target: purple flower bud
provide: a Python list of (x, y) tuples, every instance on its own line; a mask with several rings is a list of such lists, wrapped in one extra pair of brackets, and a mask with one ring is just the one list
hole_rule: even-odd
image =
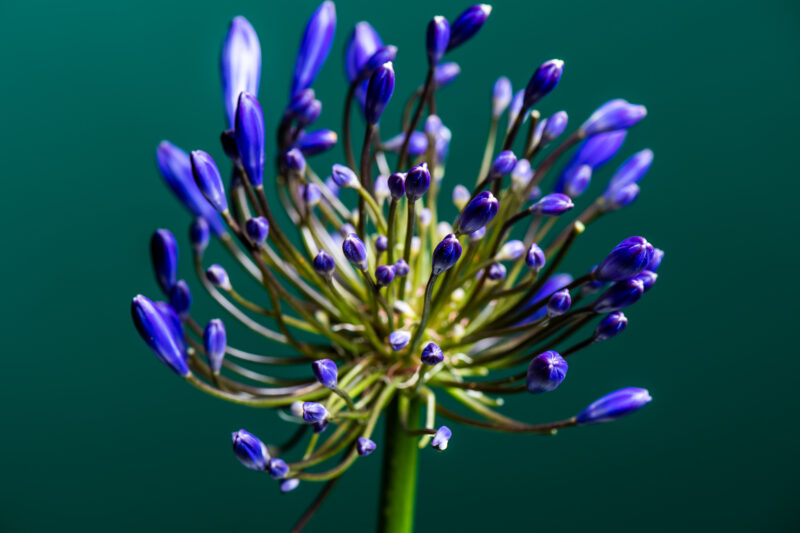
[(451, 430), (446, 426), (441, 426), (436, 432), (432, 441), (431, 444), (432, 447), (440, 451), (444, 451), (447, 447), (449, 441), (452, 436)]
[(398, 200), (405, 195), (405, 187), (406, 173), (394, 173), (388, 177), (387, 182), (389, 189), (391, 195), (394, 200)]
[(647, 390), (642, 388), (629, 387), (618, 390), (600, 398), (591, 404), (575, 417), (579, 425), (612, 421), (616, 419), (629, 414), (639, 409), (651, 401), (652, 399)]
[(565, 192), (565, 185), (574, 179), (574, 175), (578, 172), (583, 165), (587, 165), (596, 170), (610, 160), (620, 149), (627, 135), (627, 130), (619, 130), (600, 134), (591, 137), (585, 140), (580, 146), (571, 161), (569, 162), (554, 188), (555, 192)]
[[(412, 132), (407, 150), (410, 156), (418, 156), (424, 154), (427, 150), (427, 136), (424, 132), (418, 131)], [(383, 142), (382, 148), (386, 151), (393, 152), (399, 152), (402, 147), (403, 142), (405, 138), (405, 134), (401, 132), (393, 137)]]
[(161, 361), (177, 374), (185, 377), (190, 374), (186, 359), (184, 341), (180, 337), (180, 332), (150, 299), (138, 294), (132, 301), (131, 312), (134, 323), (140, 335)]
[[(523, 108), (525, 90), (518, 90), (514, 95), (509, 107), (508, 128), (510, 129), (519, 114)], [(523, 123), (527, 120), (527, 116), (523, 119)]]
[(313, 362), (311, 365), (313, 373), (318, 382), (328, 389), (333, 389), (337, 387), (338, 383), (338, 371), (336, 363), (329, 359), (321, 359)]
[(334, 3), (330, 1), (325, 1), (317, 8), (308, 21), (298, 52), (291, 88), (291, 95), (294, 96), (297, 92), (307, 88), (312, 84), (329, 54), (334, 37), (336, 25), (336, 16)]
[(345, 257), (355, 266), (360, 270), (365, 271), (367, 270), (367, 252), (366, 247), (359, 237), (354, 233), (349, 233), (344, 239), (342, 247)]
[(435, 150), (437, 159), (442, 163), (446, 161), (449, 153), (449, 148), (452, 137), (452, 133), (450, 129), (443, 125), (442, 125), (437, 134), (435, 140)]
[(461, 210), (465, 207), (471, 196), (469, 190), (464, 186), (459, 184), (455, 186), (452, 193), (452, 197), (453, 203), (457, 209)]
[(626, 316), (620, 311), (614, 311), (603, 318), (597, 327), (594, 333), (594, 340), (601, 341), (614, 337), (623, 331), (627, 326), (628, 321)]
[(282, 158), (282, 165), (289, 170), (302, 174), (305, 172), (306, 166), (305, 158), (300, 150), (296, 148), (292, 148), (285, 153)]
[(602, 313), (611, 312), (631, 305), (635, 303), (640, 299), (644, 292), (644, 286), (642, 281), (635, 278), (622, 281), (617, 281), (599, 297), (593, 306), (593, 310), (598, 313)]
[(236, 114), (235, 129), (234, 135), (236, 140), (237, 150), (249, 182), (255, 187), (263, 185), (263, 179), (265, 155), (265, 130), (263, 114), (260, 104), (252, 94), (242, 92), (240, 96)]
[(409, 274), (410, 268), (406, 261), (401, 258), (395, 262), (394, 267), (395, 273), (394, 271), (396, 277), (403, 277)]
[(261, 50), (257, 34), (247, 19), (241, 16), (237, 16), (231, 22), (223, 46), (220, 58), (220, 71), (222, 83), (223, 97), (229, 128), (234, 128), (236, 109), (240, 95), (243, 91), (257, 96), (259, 86), (261, 67)]
[(368, 22), (363, 21), (356, 24), (348, 39), (345, 49), (345, 69), (348, 80), (352, 82), (356, 80), (369, 59), (374, 55), (377, 50), (383, 46), (383, 42), (378, 34)]
[(227, 345), (226, 329), (221, 319), (214, 319), (209, 322), (204, 330), (203, 337), (204, 346), (209, 366), (212, 372), (216, 374), (220, 372)]
[[(565, 273), (556, 274), (548, 278), (546, 282), (542, 285), (535, 295), (525, 304), (524, 309), (537, 304), (541, 304), (543, 300), (548, 299), (551, 294), (572, 282), (573, 280), (572, 276)], [(546, 315), (546, 308), (540, 307), (537, 311), (520, 321), (520, 324), (527, 323), (540, 319)]]
[(378, 235), (375, 240), (375, 246), (377, 253), (381, 253), (387, 250), (388, 244), (388, 238), (384, 235)]
[(355, 187), (358, 185), (358, 178), (353, 170), (346, 166), (338, 164), (333, 164), (331, 177), (338, 187), (344, 188)]
[(639, 236), (632, 236), (620, 242), (593, 272), (594, 279), (601, 281), (617, 281), (629, 279), (635, 276), (645, 269), (652, 259), (654, 250), (652, 245), (645, 239)]
[(291, 99), (285, 111), (286, 118), (291, 119), (296, 119), (305, 115), (307, 109), (315, 100), (315, 93), (313, 89), (309, 88), (298, 92)]
[(376, 445), (373, 441), (368, 438), (361, 436), (363, 437), (358, 437), (356, 446), (357, 452), (359, 456), (366, 456), (372, 453), (376, 449)]
[(546, 144), (559, 137), (566, 128), (568, 121), (568, 114), (564, 111), (559, 111), (544, 121), (544, 126), (542, 132), (541, 143)]
[(245, 228), (249, 239), (256, 245), (261, 245), (265, 242), (269, 232), (269, 224), (266, 218), (260, 216), (258, 217), (248, 219), (245, 224)]
[(329, 150), (336, 145), (338, 138), (336, 132), (329, 130), (316, 130), (318, 131), (309, 132), (305, 134), (297, 141), (296, 145), (306, 157), (319, 154)]
[(658, 276), (656, 273), (648, 270), (644, 270), (637, 275), (634, 279), (636, 279), (642, 282), (644, 292), (649, 291), (653, 286), (657, 280)]
[(614, 99), (602, 105), (585, 121), (580, 130), (583, 135), (588, 137), (597, 134), (614, 130), (627, 129), (633, 126), (643, 119), (647, 113), (645, 106), (631, 104), (623, 99)]
[(189, 235), (189, 239), (195, 251), (198, 255), (202, 255), (209, 243), (210, 239), (210, 227), (206, 219), (202, 217), (195, 218), (190, 226)]
[(498, 118), (504, 112), (511, 102), (513, 89), (510, 81), (506, 76), (501, 76), (496, 81), (493, 88), (492, 105), (492, 114), (494, 118)]
[(187, 314), (191, 306), (192, 300), (191, 292), (187, 283), (183, 280), (179, 280), (173, 287), (169, 295), (170, 305), (181, 317)]
[(430, 184), (431, 176), (426, 162), (423, 162), (410, 169), (405, 178), (405, 189), (406, 195), (411, 202), (415, 201), (420, 198), (428, 191)]
[(527, 370), (526, 383), (527, 390), (533, 394), (550, 392), (558, 388), (565, 378), (568, 370), (568, 363), (560, 354), (554, 351), (546, 351), (533, 358)]
[(177, 280), (178, 256), (178, 249), (176, 240), (173, 234), (167, 229), (159, 229), (153, 233), (150, 242), (150, 252), (153, 269), (158, 283), (162, 291), (165, 295), (169, 295)]
[(523, 108), (527, 110), (552, 91), (558, 83), (562, 75), (564, 63), (562, 60), (550, 60), (538, 67), (526, 87), (523, 102)]
[(448, 234), (434, 249), (432, 260), (432, 271), (434, 275), (438, 275), (444, 272), (453, 266), (457, 262), (460, 257), (462, 252), (462, 248), (457, 238), (454, 234)]
[(572, 303), (570, 294), (567, 288), (554, 293), (548, 301), (546, 308), (548, 317), (555, 317), (563, 314), (570, 309)]
[(395, 46), (390, 45), (379, 48), (368, 60), (362, 69), (359, 75), (359, 79), (366, 80), (372, 77), (379, 68), (385, 64), (393, 62), (396, 56), (397, 50)]
[(395, 76), (392, 63), (388, 62), (376, 69), (370, 78), (367, 90), (364, 109), (367, 122), (374, 125), (378, 123), (383, 112), (393, 93), (395, 84)]
[(265, 470), (270, 457), (267, 447), (262, 441), (244, 429), (240, 429), (239, 431), (232, 433), (233, 451), (239, 461), (246, 467), (252, 470), (261, 471)]
[(545, 196), (536, 203), (531, 208), (534, 213), (545, 215), (556, 216), (560, 215), (574, 208), (574, 205), (571, 199), (566, 195), (558, 193), (553, 193)]
[(529, 161), (525, 159), (519, 159), (511, 173), (512, 184), (516, 190), (523, 189), (531, 180), (534, 174)]
[(426, 38), (426, 43), (429, 66), (434, 67), (438, 65), (447, 49), (451, 34), (450, 26), (446, 18), (441, 16), (436, 16), (428, 23)]
[(492, 10), (492, 6), (485, 4), (479, 4), (470, 7), (460, 14), (453, 23), (451, 27), (450, 37), (447, 49), (449, 51), (459, 46), (474, 36), (480, 29), (486, 21)]
[(294, 477), (290, 479), (285, 479), (281, 481), (280, 485), (280, 489), (282, 493), (287, 493), (292, 491), (296, 489), (299, 485), (300, 481)]
[(604, 207), (606, 211), (612, 211), (620, 209), (630, 204), (639, 196), (640, 189), (637, 183), (631, 183), (630, 184), (623, 186), (604, 196), (606, 203)]
[(320, 116), (322, 109), (322, 104), (320, 100), (315, 99), (305, 107), (296, 117), (298, 125), (298, 127), (303, 128), (315, 122)]
[(438, 345), (432, 342), (428, 342), (424, 347), (421, 354), (421, 361), (426, 364), (432, 366), (440, 363), (444, 360), (444, 356), (442, 351)]
[(394, 278), (395, 273), (394, 271), (394, 267), (390, 265), (381, 265), (376, 268), (375, 274), (376, 282), (379, 287), (383, 287), (387, 286), (391, 283)]
[(411, 336), (410, 332), (402, 330), (397, 330), (390, 333), (389, 338), (389, 343), (394, 351), (400, 351), (409, 343)]
[(647, 267), (647, 271), (648, 270), (652, 272), (656, 272), (659, 268), (663, 260), (664, 255), (664, 251), (654, 247), (653, 256), (650, 262)]
[(497, 200), (490, 191), (482, 191), (466, 206), (459, 216), (456, 225), (456, 231), (460, 234), (470, 234), (484, 227), (494, 218), (497, 213), (499, 204)]
[(438, 115), (429, 115), (426, 119), (424, 126), (424, 131), (428, 134), (434, 136), (438, 135), (443, 127), (443, 123)]
[(505, 279), (507, 273), (507, 269), (503, 264), (499, 263), (492, 263), (488, 268), (487, 272), (487, 276), (489, 280), (494, 281), (499, 281)]
[(501, 248), (497, 256), (497, 260), (502, 261), (513, 261), (520, 258), (525, 252), (525, 247), (521, 240), (512, 240), (505, 243)]
[(323, 250), (320, 250), (313, 260), (313, 268), (318, 274), (324, 277), (331, 277), (335, 269), (335, 261), (330, 255)]
[(315, 402), (303, 402), (303, 420), (308, 423), (319, 422), (326, 420), (329, 416), (327, 409), (322, 404)]
[(199, 150), (191, 152), (191, 164), (194, 177), (196, 184), (211, 205), (219, 212), (225, 212), (228, 208), (224, 187), (220, 173), (214, 160), (205, 152)]
[(480, 240), (485, 236), (486, 232), (486, 226), (484, 226), (479, 229), (469, 234), (469, 238), (471, 242), (476, 242)]
[(588, 187), (590, 183), (592, 175), (592, 167), (588, 165), (583, 165), (578, 167), (575, 172), (570, 174), (569, 178), (563, 183), (563, 192), (572, 198), (576, 198), (582, 194)]
[(488, 174), (489, 179), (500, 179), (514, 169), (517, 163), (517, 158), (511, 150), (501, 151), (495, 159)]
[(613, 197), (617, 191), (628, 185), (639, 182), (649, 169), (652, 163), (653, 157), (653, 151), (646, 149), (632, 155), (620, 166), (612, 177), (604, 194), (609, 199)]
[(457, 63), (453, 62), (447, 62), (439, 65), (435, 68), (434, 75), (434, 83), (437, 89), (450, 84), (459, 76), (461, 69)]
[(289, 471), (289, 467), (282, 459), (278, 458), (274, 458), (269, 460), (266, 468), (270, 476), (274, 479), (283, 479), (287, 475)]
[(330, 192), (332, 196), (337, 197), (339, 196), (339, 188), (334, 181), (330, 175), (324, 183), (327, 188)]
[(307, 206), (314, 206), (318, 204), (322, 198), (322, 194), (319, 188), (316, 184), (312, 183), (305, 184), (301, 188), (301, 193), (303, 200)]
[(206, 278), (212, 285), (227, 291), (233, 289), (227, 273), (221, 265), (213, 264), (206, 271)]
[(545, 255), (543, 251), (536, 243), (532, 243), (529, 248), (526, 255), (525, 260), (527, 266), (532, 270), (537, 271), (545, 265), (546, 259)]

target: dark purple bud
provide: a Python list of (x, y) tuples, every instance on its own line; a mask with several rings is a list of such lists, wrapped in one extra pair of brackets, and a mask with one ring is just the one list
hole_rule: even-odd
[(248, 219), (245, 224), (245, 228), (249, 239), (256, 245), (262, 245), (267, 239), (269, 231), (269, 224), (266, 218), (260, 216), (258, 217)]
[(329, 359), (321, 359), (313, 362), (311, 365), (313, 373), (318, 382), (328, 389), (333, 389), (337, 387), (338, 383), (338, 371), (336, 363)]
[(613, 198), (616, 192), (628, 185), (638, 183), (647, 172), (652, 164), (653, 156), (653, 151), (646, 149), (632, 155), (620, 166), (612, 177), (604, 194), (607, 199)]
[(627, 326), (628, 321), (626, 316), (620, 311), (614, 311), (603, 318), (597, 327), (594, 333), (594, 340), (599, 341), (607, 340), (620, 334)]
[(302, 174), (305, 172), (306, 164), (305, 158), (300, 150), (296, 148), (292, 148), (285, 153), (282, 158), (282, 164), (289, 170)]
[(262, 471), (266, 470), (270, 456), (266, 445), (256, 437), (244, 429), (240, 429), (239, 431), (232, 433), (233, 449), (234, 453), (239, 461), (245, 466), (251, 470)]
[(500, 179), (504, 176), (512, 171), (515, 167), (517, 162), (517, 158), (511, 150), (507, 150), (500, 152), (494, 161), (489, 172), (489, 179)]
[(494, 281), (499, 281), (505, 279), (507, 271), (506, 267), (501, 263), (492, 263), (488, 268), (487, 272), (487, 276), (489, 280)]
[(559, 111), (544, 121), (544, 127), (543, 127), (541, 143), (546, 144), (557, 138), (562, 134), (566, 127), (568, 122), (568, 114), (564, 111)]
[(394, 351), (400, 351), (409, 343), (411, 336), (410, 332), (402, 330), (397, 330), (390, 333), (388, 340), (390, 345)]
[(643, 119), (647, 113), (645, 106), (631, 104), (623, 99), (616, 99), (605, 103), (596, 110), (584, 123), (580, 129), (581, 134), (587, 137), (601, 133), (616, 130), (627, 129), (633, 126)]
[[(379, 48), (383, 47), (383, 43), (379, 35), (368, 22), (363, 21), (356, 24), (348, 39), (345, 49), (345, 54), (344, 59), (346, 76), (351, 83), (356, 80), (369, 59), (372, 57)], [(367, 79), (368, 74), (362, 79)]]
[(546, 351), (533, 358), (527, 370), (526, 383), (527, 390), (531, 393), (535, 394), (553, 391), (558, 388), (565, 378), (568, 370), (568, 363), (560, 354), (554, 351)]
[(389, 285), (393, 281), (395, 273), (394, 271), (394, 267), (390, 265), (381, 265), (376, 268), (375, 274), (376, 282), (379, 287), (384, 287)]
[(298, 92), (311, 86), (328, 56), (334, 37), (336, 25), (336, 16), (334, 2), (325, 0), (317, 9), (309, 19), (299, 47), (291, 88), (291, 95), (295, 96)]
[(216, 164), (209, 154), (200, 150), (191, 152), (191, 165), (195, 181), (198, 187), (211, 205), (219, 212), (224, 212), (228, 210), (228, 206), (224, 187), (220, 173)]
[(287, 475), (289, 471), (289, 467), (282, 459), (278, 458), (274, 458), (269, 460), (266, 468), (270, 476), (274, 479), (283, 479)]
[[(138, 295), (132, 300), (131, 312), (134, 323), (140, 335), (161, 361), (177, 374), (185, 377), (190, 374), (186, 359), (183, 339), (180, 338), (180, 331), (176, 330), (176, 325), (159, 310), (155, 303), (144, 296)], [(180, 327), (179, 319), (177, 327)]]
[(232, 286), (227, 273), (221, 265), (213, 264), (206, 271), (206, 279), (214, 286), (220, 288), (226, 291), (231, 290)]
[(645, 293), (650, 290), (657, 280), (658, 275), (654, 272), (648, 270), (644, 270), (635, 277), (635, 278), (643, 283), (643, 289)]
[(236, 146), (235, 133), (233, 129), (222, 131), (220, 138), (221, 145), (226, 156), (233, 161), (239, 161), (239, 156), (238, 151)]
[(432, 263), (432, 271), (434, 275), (439, 275), (455, 265), (462, 253), (462, 248), (457, 237), (453, 234), (448, 234), (436, 247), (433, 252)]
[(216, 374), (220, 372), (227, 346), (226, 330), (223, 322), (219, 319), (212, 319), (207, 325), (203, 334), (203, 342), (209, 366), (212, 372)]
[(598, 313), (602, 313), (611, 312), (631, 305), (635, 303), (640, 299), (644, 292), (644, 286), (642, 281), (635, 278), (616, 282), (600, 296), (593, 306), (593, 310)]
[(336, 145), (338, 138), (337, 134), (331, 130), (318, 130), (304, 134), (297, 142), (296, 145), (306, 157), (316, 155), (329, 150)]
[(265, 130), (263, 114), (260, 104), (252, 94), (242, 92), (240, 96), (236, 114), (235, 129), (235, 134), (237, 149), (242, 165), (249, 181), (255, 188), (263, 185), (263, 178), (265, 155)]
[(563, 183), (563, 192), (572, 198), (576, 198), (582, 194), (590, 184), (592, 175), (592, 167), (588, 165), (583, 165), (578, 167), (575, 172), (570, 174), (569, 178)]
[(546, 308), (548, 317), (555, 317), (564, 314), (571, 306), (572, 300), (569, 292), (567, 289), (563, 289), (554, 293), (548, 301)]
[(496, 81), (493, 88), (492, 105), (492, 113), (494, 118), (498, 118), (508, 107), (511, 102), (513, 89), (510, 81), (506, 76), (501, 76)]
[(608, 422), (629, 414), (639, 409), (651, 401), (652, 399), (647, 390), (642, 388), (628, 387), (613, 392), (595, 401), (578, 414), (576, 418), (578, 424), (587, 424), (604, 422)]
[(558, 193), (553, 193), (543, 197), (535, 204), (531, 208), (534, 213), (545, 215), (556, 216), (560, 215), (574, 208), (574, 205), (571, 199), (566, 195)]
[(297, 117), (298, 128), (303, 128), (308, 126), (315, 122), (320, 116), (322, 109), (322, 104), (320, 100), (315, 99), (307, 106), (303, 110)]
[(388, 238), (384, 235), (378, 235), (375, 240), (375, 247), (377, 252), (380, 253), (385, 252), (388, 247)]
[(484, 227), (494, 218), (497, 213), (499, 204), (497, 200), (490, 191), (482, 191), (466, 206), (459, 216), (457, 221), (455, 230), (460, 234), (470, 234)]
[(654, 248), (645, 238), (638, 236), (632, 236), (620, 242), (593, 272), (594, 279), (601, 281), (619, 281), (632, 278), (647, 268), (653, 256)]
[(415, 201), (420, 198), (428, 191), (430, 184), (431, 176), (426, 162), (422, 162), (414, 167), (407, 173), (405, 181), (405, 187), (406, 195), (411, 202)]
[(442, 351), (440, 347), (436, 344), (432, 342), (428, 342), (424, 347), (421, 354), (421, 361), (426, 364), (432, 366), (440, 363), (444, 360), (444, 356)]
[(301, 188), (301, 193), (303, 200), (307, 206), (314, 206), (318, 204), (321, 200), (322, 194), (319, 188), (316, 184), (312, 183), (305, 184)]
[(480, 29), (486, 21), (492, 10), (492, 6), (485, 4), (478, 4), (467, 9), (458, 16), (451, 26), (450, 39), (447, 48), (448, 51), (453, 49), (462, 44), (474, 36)]
[(318, 274), (324, 277), (331, 277), (335, 269), (335, 261), (330, 255), (323, 250), (320, 250), (313, 260), (313, 268)]
[(327, 419), (316, 422), (313, 422), (311, 425), (314, 434), (320, 434), (324, 432), (327, 428), (329, 423)]
[(545, 265), (546, 259), (545, 255), (543, 251), (536, 243), (532, 243), (530, 247), (527, 252), (525, 259), (526, 265), (532, 270), (537, 271)]
[(315, 100), (315, 93), (313, 89), (310, 88), (300, 91), (292, 97), (285, 111), (286, 117), (290, 119), (297, 119), (305, 114), (307, 107), (311, 105)]
[(257, 34), (247, 19), (241, 16), (236, 16), (231, 22), (223, 44), (220, 60), (220, 70), (224, 102), (229, 129), (234, 127), (235, 117), (239, 96), (243, 91), (254, 95), (258, 95), (261, 67), (261, 50)]
[(362, 436), (363, 437), (358, 437), (356, 446), (357, 452), (359, 456), (366, 456), (372, 453), (376, 448), (376, 444), (371, 440), (367, 438)]
[(402, 198), (405, 194), (405, 187), (406, 173), (394, 173), (387, 178), (387, 183), (392, 199), (397, 201)]
[(210, 239), (210, 227), (206, 219), (202, 217), (195, 218), (190, 226), (189, 233), (189, 239), (195, 251), (198, 255), (202, 255), (209, 243)]
[(409, 274), (410, 268), (406, 261), (401, 258), (394, 263), (395, 275), (397, 277), (403, 277)]
[[(411, 136), (407, 150), (410, 156), (418, 156), (424, 154), (427, 150), (428, 141), (427, 136), (424, 132), (418, 131), (411, 132)], [(389, 139), (383, 143), (383, 149), (392, 152), (399, 152), (405, 138), (405, 133), (400, 133)]]
[(454, 62), (447, 62), (439, 65), (435, 68), (434, 75), (434, 83), (437, 88), (441, 88), (449, 84), (457, 78), (461, 71), (460, 66)]
[(436, 432), (431, 443), (432, 447), (440, 451), (444, 451), (447, 447), (449, 441), (452, 436), (451, 430), (446, 426), (441, 426)]
[(450, 26), (446, 18), (441, 16), (436, 16), (428, 23), (426, 38), (426, 43), (429, 66), (434, 67), (438, 65), (447, 49), (450, 37)]
[(150, 242), (150, 252), (153, 269), (158, 283), (162, 291), (165, 295), (169, 295), (177, 280), (178, 256), (178, 249), (176, 240), (173, 234), (167, 229), (159, 229), (153, 233)]
[(345, 257), (355, 266), (360, 270), (365, 271), (367, 270), (367, 252), (366, 247), (359, 237), (354, 233), (349, 233), (344, 239), (342, 247)]
[(179, 280), (173, 287), (169, 295), (170, 305), (181, 317), (187, 314), (191, 306), (192, 300), (191, 292), (187, 283), (183, 280)]
[(282, 493), (286, 493), (290, 492), (294, 490), (299, 486), (300, 482), (297, 478), (292, 478), (290, 479), (285, 479), (281, 481), (280, 485), (280, 489)]
[(332, 172), (331, 177), (338, 187), (343, 188), (356, 187), (359, 182), (358, 178), (353, 170), (346, 166), (338, 164), (334, 164), (332, 167)]
[(372, 77), (379, 68), (385, 64), (393, 62), (396, 56), (397, 50), (395, 46), (390, 45), (379, 48), (366, 62), (359, 75), (359, 80), (366, 80)]
[(328, 419), (329, 414), (326, 408), (322, 404), (315, 402), (303, 402), (303, 418), (305, 422), (309, 423), (320, 422)]
[(650, 262), (647, 267), (647, 271), (648, 270), (652, 272), (656, 272), (659, 268), (663, 260), (664, 255), (664, 251), (654, 247), (653, 256)]
[(537, 68), (525, 89), (525, 94), (523, 100), (523, 109), (527, 110), (552, 91), (558, 83), (562, 75), (564, 63), (562, 60), (551, 60), (546, 62)]
[(364, 109), (367, 122), (374, 125), (378, 123), (383, 112), (393, 93), (395, 84), (395, 76), (392, 63), (388, 62), (377, 68), (370, 78), (367, 90)]
[(604, 197), (605, 203), (604, 209), (607, 211), (612, 211), (620, 209), (630, 204), (639, 196), (640, 189), (637, 183), (631, 183), (615, 190)]

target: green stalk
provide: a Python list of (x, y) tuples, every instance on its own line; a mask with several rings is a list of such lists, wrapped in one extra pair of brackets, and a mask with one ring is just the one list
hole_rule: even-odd
[[(378, 531), (382, 533), (409, 533), (413, 532), (419, 449), (418, 444), (419, 438), (409, 435), (404, 431), (398, 398), (394, 397), (386, 412), (386, 424), (384, 440), (384, 450), (379, 508)], [(416, 400), (412, 400), (408, 413), (407, 427), (414, 428), (419, 426), (420, 410)]]

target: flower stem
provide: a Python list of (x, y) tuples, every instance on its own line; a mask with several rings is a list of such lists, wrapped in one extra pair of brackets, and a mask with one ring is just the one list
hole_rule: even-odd
[[(388, 407), (386, 414), (386, 429), (385, 427), (383, 465), (379, 508), (378, 531), (382, 533), (409, 533), (413, 531), (418, 461), (418, 438), (405, 433), (401, 418), (399, 402), (396, 397)], [(417, 400), (412, 400), (409, 405), (407, 427), (418, 427), (420, 412)]]

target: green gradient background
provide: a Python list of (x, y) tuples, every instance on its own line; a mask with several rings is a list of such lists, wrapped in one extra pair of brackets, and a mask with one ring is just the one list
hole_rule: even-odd
[[(560, 88), (542, 104), (545, 114), (565, 107), (575, 123), (606, 99), (619, 96), (648, 105), (649, 118), (629, 137), (625, 153), (647, 146), (657, 154), (638, 201), (619, 215), (602, 220), (585, 234), (567, 266), (584, 269), (625, 236), (641, 233), (668, 252), (657, 287), (629, 313), (631, 325), (624, 335), (576, 356), (568, 379), (555, 395), (513, 398), (507, 411), (529, 421), (544, 421), (572, 414), (603, 393), (628, 384), (648, 387), (656, 400), (641, 413), (618, 423), (562, 432), (557, 438), (492, 434), (459, 427), (446, 454), (422, 452), (417, 530), (654, 531), (796, 531), (798, 527), (798, 414), (795, 286), (789, 281), (798, 268), (797, 147), (800, 8), (791, 1), (740, 2), (534, 2), (501, 0), (479, 37), (452, 55), (464, 68), (460, 81), (440, 92), (440, 114), (455, 134), (445, 188), (473, 178), (487, 123), (488, 93), (496, 76), (507, 73), (518, 88), (538, 63), (555, 56), (567, 60)], [(169, 226), (184, 240), (189, 219), (156, 176), (153, 149), (162, 138), (217, 154), (222, 111), (217, 75), (217, 52), (229, 18), (244, 13), (259, 32), (265, 59), (260, 98), (271, 126), (285, 101), (296, 45), (312, 2), (20, 2), (0, 1), (0, 170), (3, 200), (2, 384), (0, 388), (0, 525), (1, 531), (164, 531), (287, 530), (319, 487), (308, 483), (284, 498), (270, 480), (240, 468), (229, 450), (229, 431), (244, 427), (277, 442), (291, 429), (272, 413), (227, 405), (193, 390), (162, 367), (137, 337), (128, 314), (129, 299), (138, 292), (157, 294), (146, 251), (151, 229)], [(336, 48), (315, 86), (325, 105), (320, 125), (338, 129), (344, 88), (341, 56), (344, 37), (357, 20), (369, 19), (388, 42), (398, 45), (398, 97), (406, 95), (423, 76), (422, 43), (426, 19), (435, 14), (456, 16), (465, 1), (428, 0), (397, 3), (339, 2)], [(376, 456), (356, 462), (307, 531), (369, 531), (373, 529), (380, 459)], [(218, 313), (195, 289), (200, 318)], [(315, 164), (321, 168), (335, 160), (330, 154)]]

